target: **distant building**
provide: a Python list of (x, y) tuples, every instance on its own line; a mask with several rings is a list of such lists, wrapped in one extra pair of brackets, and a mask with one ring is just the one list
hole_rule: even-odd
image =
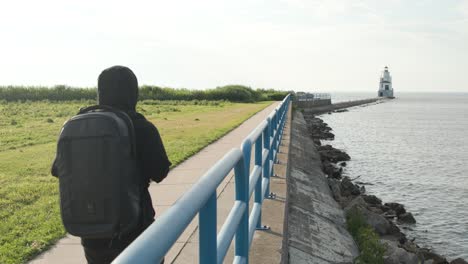
[(380, 78), (380, 80), (378, 94), (379, 97), (387, 97), (392, 98), (394, 97), (392, 83), (392, 78), (388, 70), (388, 68), (386, 65), (384, 69)]
[(303, 108), (308, 108), (321, 106), (330, 105), (331, 103), (331, 95), (328, 93), (312, 93), (296, 92), (294, 102), (296, 107)]

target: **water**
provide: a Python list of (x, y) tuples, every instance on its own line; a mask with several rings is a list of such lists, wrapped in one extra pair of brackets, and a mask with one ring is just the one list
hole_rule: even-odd
[[(398, 94), (396, 99), (384, 103), (352, 108), (347, 112), (321, 116), (334, 131), (336, 138), (332, 143), (335, 147), (346, 150), (352, 159), (348, 164), (345, 174), (353, 178), (360, 176), (360, 181), (376, 184), (366, 186), (367, 191), (378, 196), (385, 202), (400, 202), (415, 216), (418, 223), (405, 232), (410, 238), (414, 237), (420, 246), (432, 248), (438, 253), (452, 259), (459, 257), (468, 259), (468, 94), (415, 94)], [(342, 101), (347, 99), (346, 95), (333, 95), (336, 103), (336, 96)], [(375, 96), (372, 93), (367, 98)], [(355, 96), (351, 99), (361, 98)]]

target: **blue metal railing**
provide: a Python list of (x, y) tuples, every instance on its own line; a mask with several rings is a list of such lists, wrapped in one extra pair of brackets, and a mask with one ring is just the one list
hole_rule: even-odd
[[(199, 263), (222, 263), (232, 241), (235, 235), (235, 255), (233, 263), (248, 263), (249, 250), (255, 230), (269, 228), (261, 225), (261, 217), (262, 205), (264, 198), (274, 198), (274, 194), (270, 193), (270, 178), (273, 174), (273, 168), (283, 132), (288, 108), (290, 101), (290, 95), (288, 95), (277, 108), (250, 133), (243, 142), (240, 149), (235, 147), (222, 158), (187, 192), (180, 198), (161, 216), (151, 225), (129, 246), (112, 263), (159, 263), (198, 213), (199, 217)], [(236, 200), (218, 235), (217, 232), (217, 188), (233, 168), (234, 170)], [(250, 171), (252, 145), (254, 145), (254, 166)], [(255, 191), (254, 202), (249, 215), (249, 200)]]

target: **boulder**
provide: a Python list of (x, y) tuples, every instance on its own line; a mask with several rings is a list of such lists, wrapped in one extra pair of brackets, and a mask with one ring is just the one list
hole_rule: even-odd
[(397, 215), (403, 214), (407, 212), (406, 211), (404, 207), (404, 205), (397, 203), (385, 203), (384, 205), (395, 211)]
[(341, 184), (339, 180), (335, 179), (328, 178), (328, 184), (335, 200), (339, 202), (342, 200), (341, 193)]
[(417, 254), (419, 253), (419, 249), (418, 245), (411, 240), (407, 240), (406, 242), (401, 245), (402, 248), (409, 252)]
[(468, 264), (468, 262), (461, 258), (457, 258), (457, 259), (451, 261), (450, 264)]
[(316, 138), (313, 138), (313, 141), (316, 146), (321, 146), (321, 140)]
[(318, 151), (330, 151), (334, 149), (333, 146), (332, 146), (328, 144), (326, 145), (324, 145), (317, 148)]
[(405, 236), (401, 231), (397, 225), (395, 225), (392, 221), (388, 222), (390, 223), (390, 228), (388, 230), (388, 234), (396, 236), (400, 241), (402, 237), (406, 237)]
[(381, 243), (383, 244), (386, 249), (384, 256), (384, 263), (387, 264), (418, 264), (421, 262), (420, 261), (416, 254), (408, 252), (403, 249), (398, 247), (398, 244), (393, 241), (392, 241), (381, 239)]
[(449, 264), (449, 262), (443, 257), (437, 254), (426, 248), (423, 248), (419, 250), (420, 255), (421, 254), (425, 261), (432, 260), (434, 264)]
[(372, 212), (368, 210), (364, 210), (363, 213), (366, 223), (370, 225), (379, 235), (384, 235), (389, 234), (392, 228), (389, 221), (380, 215)]
[(345, 152), (338, 149), (336, 149), (329, 145), (322, 145), (324, 146), (319, 146), (317, 149), (321, 157), (322, 162), (326, 160), (334, 163), (342, 161), (346, 161), (350, 160), (350, 156), (346, 153)]
[(385, 212), (389, 211), (390, 209), (391, 211), (391, 208), (385, 205), (382, 205), (380, 208)]
[(367, 209), (367, 205), (361, 196), (358, 196), (350, 202), (344, 209), (344, 210), (347, 215), (352, 212), (355, 211), (359, 212), (363, 217), (366, 223), (376, 231), (380, 235), (384, 235), (388, 234), (392, 231), (392, 227), (390, 222), (382, 216), (371, 211)]
[(398, 221), (402, 223), (413, 224), (417, 223), (416, 222), (416, 221), (412, 214), (407, 212), (407, 213), (402, 214), (398, 215)]
[(360, 207), (366, 209), (367, 209), (367, 205), (366, 203), (361, 196), (357, 196), (346, 204), (346, 206), (344, 206), (344, 210), (347, 215), (352, 208), (356, 207)]
[(372, 205), (381, 205), (382, 203), (382, 202), (379, 198), (374, 195), (362, 195), (364, 200), (369, 204)]
[(389, 219), (395, 219), (393, 218), (397, 217), (396, 212), (390, 209), (390, 210), (384, 212), (383, 216)]
[(369, 210), (375, 213), (382, 215), (383, 213), (383, 211), (378, 207), (374, 207), (376, 206), (369, 205)]
[(355, 196), (360, 194), (360, 191), (359, 187), (352, 183), (349, 177), (344, 177), (341, 182), (341, 195), (344, 196), (348, 196), (353, 195)]
[(312, 118), (304, 116), (306, 121), (310, 136), (314, 139), (316, 139), (333, 140), (335, 136), (333, 136), (335, 135), (329, 131), (333, 130), (324, 122), (321, 119), (313, 117)]
[(365, 194), (366, 193), (366, 189), (365, 186), (359, 186), (359, 189), (361, 194)]
[(338, 179), (340, 179), (342, 174), (343, 170), (342, 168), (337, 166), (337, 165), (332, 163), (328, 161), (324, 161), (322, 165), (323, 167), (323, 172), (329, 176), (327, 177)]

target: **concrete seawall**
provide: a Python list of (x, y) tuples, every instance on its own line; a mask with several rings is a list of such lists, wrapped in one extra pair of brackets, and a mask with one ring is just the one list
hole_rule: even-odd
[(304, 113), (311, 114), (319, 114), (350, 107), (366, 104), (372, 103), (383, 100), (387, 100), (386, 99), (378, 98), (373, 98), (369, 99), (366, 99), (353, 101), (337, 103), (324, 106), (311, 107), (305, 108), (300, 108), (304, 110)]
[[(293, 115), (290, 149), (287, 205), (286, 206), (287, 235), (284, 242), (288, 244), (283, 246), (283, 263), (352, 263), (354, 258), (358, 256), (358, 248), (346, 228), (346, 221), (343, 211), (333, 198), (328, 185), (327, 179), (322, 170), (321, 159), (313, 142), (309, 135), (306, 123), (301, 113), (297, 110)], [(364, 103), (348, 102), (340, 105), (351, 106), (355, 103), (360, 104)], [(327, 111), (333, 108), (327, 107)]]

